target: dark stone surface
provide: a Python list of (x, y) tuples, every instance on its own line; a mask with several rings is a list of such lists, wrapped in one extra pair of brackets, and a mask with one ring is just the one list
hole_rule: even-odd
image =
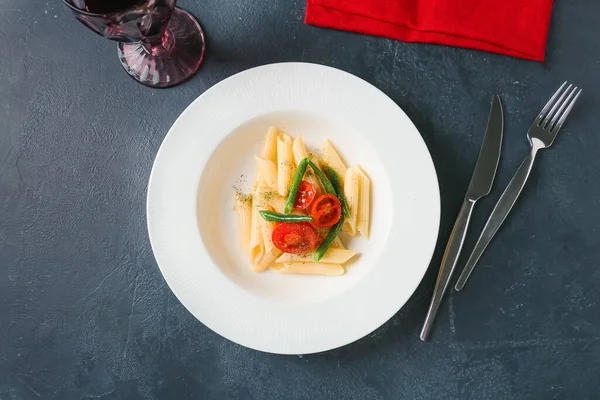
[[(546, 64), (470, 50), (399, 42), (303, 25), (304, 1), (180, 1), (180, 5), (199, 17), (208, 34), (208, 56), (197, 76), (180, 87), (155, 91), (133, 82), (120, 68), (114, 44), (85, 30), (56, 0), (0, 0), (0, 399), (434, 399), (598, 399), (600, 395), (600, 221), (600, 138), (598, 131), (600, 80), (599, 2), (595, 0), (557, 0), (553, 14)], [(338, 350), (302, 357), (264, 354), (235, 345), (207, 329), (182, 307), (166, 285), (153, 259), (145, 224), (145, 192), (153, 158), (167, 130), (185, 107), (208, 87), (240, 70), (267, 63), (299, 60), (330, 65), (354, 73), (379, 87), (403, 108), (419, 128), (433, 156), (439, 176), (443, 205), (440, 241), (428, 274), (411, 300), (392, 320), (368, 337)], [(417, 337), (428, 303), (440, 258), (476, 159), (492, 93), (500, 93), (505, 105), (507, 128), (501, 164), (493, 193), (478, 205), (465, 249), (470, 249), (496, 199), (527, 152), (526, 128), (553, 90), (566, 78), (584, 87), (584, 94), (553, 148), (543, 153), (517, 206), (486, 253), (465, 292), (452, 294), (442, 306), (432, 343), (424, 344)]]

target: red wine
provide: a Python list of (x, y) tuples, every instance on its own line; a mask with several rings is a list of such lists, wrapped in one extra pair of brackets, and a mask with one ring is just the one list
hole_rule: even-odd
[(93, 13), (104, 14), (125, 10), (133, 7), (134, 6), (142, 4), (146, 2), (151, 2), (154, 0), (72, 0), (74, 5), (79, 9)]

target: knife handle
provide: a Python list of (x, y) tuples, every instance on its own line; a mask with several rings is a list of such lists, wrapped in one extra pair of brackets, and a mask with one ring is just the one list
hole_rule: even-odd
[(419, 338), (424, 342), (428, 339), (435, 316), (438, 310), (445, 292), (449, 285), (450, 279), (455, 268), (463, 245), (475, 201), (470, 199), (466, 198), (463, 203), (452, 231), (444, 253), (433, 294), (422, 330)]
[(534, 163), (538, 148), (533, 147), (531, 153), (526, 157), (506, 188), (498, 201), (489, 218), (457, 282), (455, 288), (458, 291), (462, 290), (482, 254), (496, 233), (515, 203), (523, 188), (529, 176)]

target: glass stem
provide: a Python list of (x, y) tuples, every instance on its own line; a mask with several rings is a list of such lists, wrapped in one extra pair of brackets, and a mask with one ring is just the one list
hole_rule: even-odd
[(147, 38), (146, 40), (142, 42), (142, 46), (146, 52), (154, 56), (158, 56), (170, 53), (174, 46), (175, 38), (172, 32), (168, 29), (163, 29), (165, 30), (161, 34), (151, 38)]

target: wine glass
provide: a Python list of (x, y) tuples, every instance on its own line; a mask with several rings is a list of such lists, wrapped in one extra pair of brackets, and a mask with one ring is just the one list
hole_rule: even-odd
[(204, 55), (205, 43), (202, 29), (198, 22), (190, 13), (175, 6), (177, 0), (63, 0), (64, 4), (70, 9), (79, 21), (95, 32), (109, 39), (118, 41), (118, 55), (123, 67), (129, 75), (142, 84), (152, 87), (162, 88), (177, 85), (193, 75), (199, 67)]

